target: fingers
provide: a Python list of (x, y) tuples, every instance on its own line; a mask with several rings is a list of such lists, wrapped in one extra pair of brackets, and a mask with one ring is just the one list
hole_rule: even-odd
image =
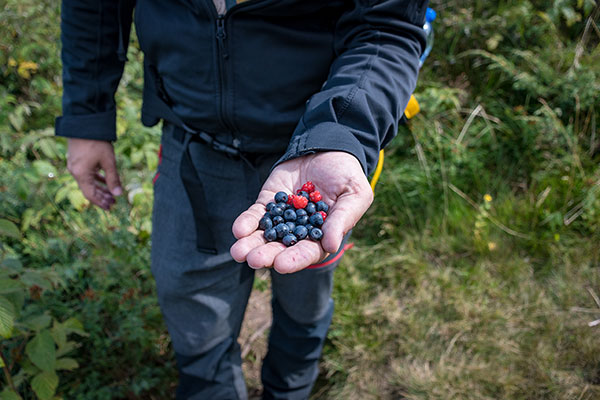
[(121, 183), (116, 166), (116, 162), (115, 158), (114, 153), (110, 153), (104, 157), (100, 161), (100, 167), (104, 170), (105, 174), (105, 181), (108, 188), (110, 192), (113, 196), (120, 196), (122, 193)]
[(265, 205), (258, 203), (256, 203), (247, 210), (238, 216), (234, 222), (232, 227), (232, 231), (237, 240), (245, 237), (251, 234), (258, 228), (259, 221), (263, 216), (265, 212)]
[(263, 231), (256, 231), (248, 236), (241, 238), (231, 247), (230, 252), (233, 258), (238, 262), (242, 262), (246, 261), (250, 267), (257, 269), (272, 266), (275, 258), (279, 254), (287, 248), (282, 243), (276, 242), (266, 242), (263, 235)]
[(231, 256), (238, 262), (242, 262), (246, 261), (248, 253), (249, 253), (255, 248), (263, 245), (267, 243), (263, 236), (263, 231), (256, 231), (248, 236), (242, 238), (235, 242), (230, 249)]
[(296, 272), (319, 262), (327, 256), (327, 254), (319, 243), (311, 240), (302, 240), (295, 245), (287, 248), (283, 251), (276, 255), (273, 261), (273, 265), (275, 270), (280, 273), (291, 273)]
[(108, 190), (97, 183), (94, 175), (91, 174), (87, 175), (79, 175), (75, 177), (84, 196), (92, 203), (108, 211), (115, 201), (114, 198)]
[(334, 205), (333, 205), (322, 229), (324, 234), (321, 243), (325, 251), (335, 254), (342, 242), (344, 235), (352, 229), (367, 210), (373, 201), (373, 193), (368, 183), (365, 178), (364, 182), (359, 182), (357, 187), (339, 197)]
[[(72, 138), (68, 139), (67, 168), (77, 182), (84, 196), (93, 204), (107, 210), (113, 205), (115, 201), (114, 196), (122, 193), (121, 186), (116, 168), (116, 164), (113, 147), (110, 142), (85, 139)], [(104, 170), (104, 176), (97, 172), (101, 169)]]
[(269, 242), (252, 250), (248, 255), (246, 260), (249, 266), (256, 269), (260, 268), (269, 267), (273, 266), (275, 257), (287, 248), (281, 242)]
[(255, 269), (274, 266), (279, 273), (292, 273), (303, 269), (322, 260), (327, 254), (318, 243), (310, 240), (304, 240), (291, 247), (286, 248), (286, 246), (279, 242), (266, 242), (263, 236), (263, 231), (256, 231), (248, 236), (240, 239), (231, 247), (230, 252), (233, 258), (238, 262), (247, 262), (249, 266)]

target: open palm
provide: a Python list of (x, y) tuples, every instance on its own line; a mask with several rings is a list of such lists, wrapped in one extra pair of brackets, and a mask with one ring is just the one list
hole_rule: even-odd
[[(336, 252), (341, 244), (343, 237), (358, 221), (366, 211), (372, 202), (373, 194), (359, 162), (354, 156), (344, 152), (321, 152), (300, 157), (280, 164), (273, 170), (263, 186), (255, 203), (235, 220), (232, 230), (237, 240), (230, 250), (232, 257), (239, 262), (247, 261), (252, 268), (273, 267), (280, 273), (289, 273), (298, 271), (322, 260), (330, 253)], [(324, 234), (321, 242), (302, 240), (295, 245), (289, 248), (278, 242), (268, 242), (264, 239), (262, 230), (257, 230), (259, 221), (264, 214), (266, 204), (272, 201), (277, 192), (295, 193), (306, 181), (312, 181), (323, 197), (323, 201), (329, 205), (329, 212), (322, 229)]]

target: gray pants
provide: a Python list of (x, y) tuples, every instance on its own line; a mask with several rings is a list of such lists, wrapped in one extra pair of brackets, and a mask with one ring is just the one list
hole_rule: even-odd
[[(171, 337), (180, 373), (177, 399), (247, 399), (247, 394), (241, 368), (240, 347), (237, 340), (254, 277), (254, 270), (232, 260), (228, 250), (235, 240), (231, 232), (234, 219), (252, 204), (278, 155), (255, 156), (251, 163), (219, 153), (200, 143), (191, 142), (189, 149), (193, 163), (205, 189), (214, 226), (198, 228), (210, 228), (217, 254), (198, 251), (195, 226), (190, 203), (180, 177), (179, 168), (183, 144), (172, 135), (177, 128), (166, 124), (162, 140), (162, 158), (155, 181), (152, 244), (152, 271), (156, 280), (159, 303)], [(265, 399), (307, 399), (318, 373), (318, 361), (333, 312), (331, 295), (334, 264), (325, 267), (305, 270), (287, 276), (272, 272), (272, 290), (273, 324), (270, 331), (268, 352), (263, 362), (262, 377)]]

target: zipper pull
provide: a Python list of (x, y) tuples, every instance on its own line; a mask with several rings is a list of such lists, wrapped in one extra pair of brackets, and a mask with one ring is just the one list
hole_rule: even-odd
[(225, 40), (227, 36), (225, 29), (225, 18), (223, 14), (218, 15), (216, 23), (217, 27), (216, 36), (219, 44), (219, 48), (223, 58), (227, 60), (228, 56), (225, 45)]

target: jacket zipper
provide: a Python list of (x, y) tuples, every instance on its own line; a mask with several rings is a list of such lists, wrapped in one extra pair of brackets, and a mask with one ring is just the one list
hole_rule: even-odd
[(229, 123), (227, 109), (227, 103), (226, 98), (227, 94), (226, 63), (229, 57), (227, 52), (226, 41), (227, 36), (225, 26), (225, 14), (218, 14), (216, 21), (216, 36), (218, 47), (217, 55), (219, 74), (219, 84), (220, 100), (219, 119), (223, 126), (232, 133), (234, 132), (233, 126)]
[(220, 122), (233, 136), (233, 147), (238, 148), (241, 141), (236, 137), (236, 132), (232, 120), (227, 110), (227, 68), (226, 64), (229, 58), (227, 46), (226, 18), (235, 11), (245, 8), (253, 8), (258, 4), (263, 3), (267, 3), (271, 0), (249, 0), (235, 5), (225, 12), (225, 14), (218, 14), (215, 6), (212, 0), (205, 0), (204, 4), (206, 5), (210, 14), (216, 17), (216, 29), (217, 53), (219, 76), (219, 89), (220, 101), (218, 113), (218, 118)]

